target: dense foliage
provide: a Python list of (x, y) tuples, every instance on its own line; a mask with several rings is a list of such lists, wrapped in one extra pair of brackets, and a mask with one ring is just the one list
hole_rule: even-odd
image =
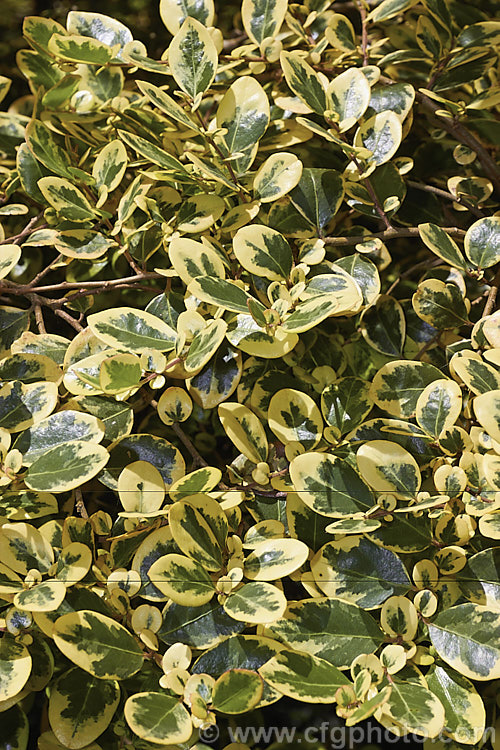
[[(393, 734), (446, 739), (449, 747), (482, 746), (496, 721), (496, 687), (500, 678), (500, 314), (494, 310), (500, 277), (499, 171), (494, 159), (500, 97), (495, 67), (500, 28), (481, 3), (402, 0), (333, 4), (328, 0), (243, 0), (241, 8), (221, 2), (219, 27), (212, 0), (160, 0), (166, 50), (159, 60), (118, 20), (93, 12), (71, 10), (65, 27), (52, 19), (28, 16), (23, 29), (28, 48), (17, 52), (17, 66), (31, 89), (0, 114), (1, 189), (0, 304), (0, 705), (3, 747), (26, 750), (31, 716), (40, 750), (200, 747), (199, 730), (283, 698), (330, 705), (347, 727), (372, 717)], [(9, 79), (0, 79), (0, 93), (9, 100)]]

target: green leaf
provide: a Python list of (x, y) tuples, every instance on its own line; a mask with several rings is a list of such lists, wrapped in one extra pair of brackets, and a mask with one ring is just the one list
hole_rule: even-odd
[(91, 315), (88, 319), (88, 325), (93, 334), (109, 346), (135, 353), (150, 349), (164, 352), (173, 349), (176, 336), (175, 331), (160, 319), (150, 313), (132, 308), (116, 308)]
[(30, 311), (8, 306), (0, 306), (0, 352), (5, 353), (12, 345), (29, 327), (30, 315)]
[(194, 401), (204, 409), (214, 408), (227, 399), (234, 393), (240, 380), (242, 371), (241, 354), (223, 343), (207, 364), (196, 374), (186, 382), (188, 392)]
[(48, 710), (49, 722), (57, 738), (63, 745), (72, 750), (77, 750), (89, 744), (99, 737), (108, 726), (111, 721), (119, 702), (120, 692), (118, 682), (111, 680), (97, 679), (75, 667), (63, 673), (57, 680), (51, 689)]
[(453, 670), (445, 666), (433, 665), (425, 677), (429, 688), (445, 707), (445, 721), (444, 732), (456, 742), (471, 745), (477, 744), (481, 739), (485, 730), (486, 715), (483, 702), (472, 683), (465, 677)]
[(255, 176), (253, 186), (255, 196), (263, 203), (271, 202), (277, 200), (282, 197), (295, 187), (301, 178), (303, 167), (302, 163), (294, 154), (287, 152), (280, 153), (271, 155), (261, 166)]
[(282, 326), (283, 330), (289, 333), (299, 334), (312, 329), (328, 317), (339, 311), (340, 305), (337, 299), (331, 294), (319, 294), (299, 304), (298, 304), (294, 311), (286, 318)]
[(14, 696), (21, 691), (28, 679), (32, 668), (32, 660), (27, 648), (23, 645), (15, 641), (9, 634), (3, 636), (0, 642), (0, 700), (5, 701)]
[(470, 226), (464, 238), (464, 246), (465, 252), (470, 261), (479, 268), (487, 268), (492, 266), (500, 261), (500, 217), (496, 216), (481, 218)]
[(498, 578), (498, 571), (500, 564), (500, 547), (493, 547), (490, 549), (486, 549), (473, 555), (469, 558), (465, 567), (456, 574), (463, 595), (472, 602), (485, 605), (500, 612), (500, 582)]
[(345, 461), (335, 456), (317, 452), (308, 452), (294, 458), (290, 465), (290, 477), (293, 483), (295, 490), (306, 505), (316, 512), (328, 517), (339, 518), (368, 510), (373, 505), (374, 501), (371, 491), (355, 470)]
[(355, 605), (338, 599), (322, 597), (290, 603), (285, 616), (267, 626), (265, 631), (290, 648), (319, 657), (341, 669), (347, 669), (353, 660), (361, 654), (373, 654), (383, 641), (383, 633), (371, 615)]
[(186, 742), (190, 737), (193, 729), (190, 715), (187, 710), (177, 698), (158, 692), (141, 692), (128, 697), (124, 707), (124, 714), (126, 722), (136, 735), (147, 742), (173, 745)]
[(142, 370), (139, 357), (129, 353), (117, 354), (109, 357), (102, 362), (99, 372), (99, 380), (100, 386), (103, 392), (109, 394), (117, 394), (138, 386), (141, 378)]
[(198, 234), (205, 231), (220, 219), (226, 208), (226, 204), (222, 198), (213, 194), (200, 193), (200, 194), (192, 196), (182, 203), (177, 214), (177, 228), (179, 232), (191, 234)]
[(257, 224), (252, 224), (238, 230), (233, 240), (233, 250), (239, 262), (246, 270), (255, 275), (272, 280), (284, 280), (288, 278), (292, 265), (292, 253), (289, 245), (285, 238), (277, 231), (265, 226)]
[(222, 473), (219, 469), (210, 466), (206, 466), (191, 472), (183, 477), (172, 485), (169, 490), (169, 494), (173, 501), (178, 501), (196, 494), (209, 492), (215, 488), (222, 478)]
[(237, 175), (244, 174), (251, 165), (256, 155), (258, 141), (262, 138), (269, 124), (270, 118), (269, 100), (264, 89), (256, 79), (248, 76), (241, 76), (231, 85), (220, 102), (216, 115), (217, 128), (228, 131), (222, 135), (222, 145), (228, 156), (239, 155), (229, 161)]
[(59, 445), (44, 452), (30, 464), (25, 480), (27, 486), (31, 489), (40, 491), (63, 492), (78, 487), (98, 474), (108, 461), (109, 457), (108, 451), (104, 447), (82, 440), (73, 440)]
[(324, 544), (331, 539), (330, 534), (324, 530), (328, 524), (328, 519), (314, 511), (302, 501), (296, 492), (288, 492), (286, 502), (286, 517), (288, 524), (289, 532), (292, 537), (304, 541), (311, 550), (315, 551)]
[(358, 450), (356, 457), (359, 472), (363, 478), (373, 489), (376, 495), (382, 494), (386, 492), (396, 493), (406, 499), (414, 499), (421, 485), (421, 476), (417, 462), (410, 453), (397, 443), (386, 440), (375, 440), (364, 443)]
[(419, 397), (416, 406), (416, 422), (426, 432), (434, 438), (438, 438), (441, 432), (452, 427), (461, 413), (462, 407), (462, 395), (461, 390), (457, 383), (449, 379), (443, 379), (434, 381), (426, 387)]
[(339, 379), (324, 389), (321, 395), (321, 410), (325, 420), (339, 435), (343, 435), (361, 424), (372, 408), (373, 404), (369, 397), (370, 389), (370, 384), (356, 377), (348, 377)]
[(276, 37), (284, 20), (287, 9), (287, 0), (243, 0), (241, 7), (241, 13), (243, 26), (249, 38), (256, 44), (260, 45), (264, 39)]
[(133, 413), (131, 407), (122, 402), (117, 402), (115, 399), (102, 396), (83, 396), (71, 403), (75, 408), (79, 408), (98, 418), (105, 430), (105, 436), (106, 440), (113, 442), (119, 438), (127, 435), (131, 432), (133, 424)]
[(55, 64), (50, 60), (38, 53), (30, 50), (20, 50), (16, 56), (17, 65), (22, 74), (27, 78), (31, 89), (36, 90), (41, 87), (45, 90), (49, 90), (60, 82), (63, 78), (63, 74)]
[(430, 364), (403, 360), (388, 362), (377, 373), (373, 379), (370, 394), (375, 404), (395, 417), (408, 418), (415, 412), (417, 402), (420, 395), (428, 384), (441, 378), (441, 371)]
[(29, 735), (29, 724), (27, 716), (22, 710), (19, 705), (15, 705), (2, 713), (2, 740), (5, 744), (6, 748), (10, 750), (27, 750)]
[(388, 356), (398, 357), (402, 355), (405, 340), (406, 328), (406, 320), (400, 303), (392, 297), (387, 295), (380, 295), (374, 304), (367, 308), (361, 316), (362, 334), (369, 345), (377, 351)]
[(109, 617), (89, 609), (75, 612), (71, 612), (58, 618), (54, 626), (53, 637), (56, 645), (64, 655), (82, 669), (101, 680), (122, 680), (138, 672), (143, 663), (143, 652), (136, 640), (125, 627)]
[(38, 182), (38, 186), (46, 200), (58, 213), (63, 218), (73, 222), (87, 222), (96, 219), (96, 213), (82, 192), (71, 184), (68, 180), (56, 177), (43, 177)]
[(403, 12), (415, 4), (416, 0), (383, 0), (367, 15), (367, 20), (376, 23), (387, 20), (398, 14)]
[(209, 602), (213, 597), (215, 593), (214, 585), (210, 576), (202, 565), (183, 555), (172, 553), (161, 557), (153, 563), (149, 570), (148, 575), (157, 588), (174, 602), (183, 606), (200, 606)]
[(18, 262), (21, 255), (21, 249), (19, 245), (11, 244), (4, 244), (1, 249), (0, 264), (0, 279), (6, 277)]
[(10, 432), (16, 432), (26, 429), (39, 422), (50, 414), (56, 406), (58, 395), (57, 383), (51, 382), (39, 382), (24, 384), (20, 381), (15, 380), (0, 387), (0, 426)]
[(240, 632), (245, 628), (245, 624), (234, 619), (225, 612), (221, 604), (212, 602), (199, 606), (187, 607), (172, 603), (166, 607), (162, 628), (158, 632), (159, 638), (167, 644), (181, 642), (198, 649), (211, 648), (228, 637)]
[[(188, 115), (179, 104), (161, 89), (146, 81), (137, 81), (137, 84), (142, 93), (157, 107), (171, 118), (180, 123), (186, 127), (195, 131), (200, 132), (198, 126)], [(167, 0), (170, 4), (172, 0)], [(178, 0), (173, 0), (175, 3)], [(189, 14), (194, 17), (194, 14)], [(184, 0), (180, 0), (182, 3)]]
[(392, 684), (392, 690), (388, 699), (383, 706), (383, 715), (387, 716), (399, 728), (406, 733), (411, 733), (421, 736), (431, 738), (436, 737), (443, 729), (445, 722), (445, 713), (444, 708), (439, 698), (428, 689), (422, 685), (414, 683), (402, 683), (396, 680)]
[(226, 402), (218, 406), (218, 413), (223, 429), (239, 451), (245, 454), (253, 463), (265, 462), (268, 454), (268, 443), (264, 428), (257, 416), (247, 407), (242, 404)]
[(325, 37), (333, 48), (348, 52), (356, 51), (356, 38), (353, 26), (348, 17), (339, 13), (335, 13), (328, 19), (328, 25), (325, 30)]
[(209, 33), (204, 25), (194, 18), (187, 17), (170, 44), (168, 56), (171, 72), (178, 86), (190, 96), (196, 104), (199, 96), (209, 88), (215, 76), (218, 59), (216, 47)]
[(55, 496), (49, 493), (41, 493), (25, 490), (18, 492), (4, 492), (0, 500), (0, 512), (7, 518), (14, 521), (28, 520), (51, 515), (57, 514), (58, 510), (58, 505)]
[[(110, 47), (114, 47), (119, 44), (121, 49), (129, 42), (133, 39), (131, 32), (125, 25), (116, 19), (100, 13), (73, 10), (68, 13), (67, 20), (67, 29), (70, 34), (75, 34), (90, 37)], [(120, 53), (116, 56), (120, 57)]]
[(184, 363), (184, 368), (187, 373), (193, 373), (197, 372), (206, 365), (215, 354), (224, 340), (227, 328), (226, 322), (221, 319), (210, 321), (207, 326), (196, 333), (190, 345), (188, 353)]
[(197, 20), (201, 23), (208, 27), (213, 26), (214, 18), (214, 4), (213, 0), (160, 0), (160, 15), (163, 22), (168, 30), (173, 35), (177, 33), (181, 25), (185, 20), (189, 16)]
[(113, 49), (104, 43), (87, 37), (74, 34), (70, 37), (62, 34), (54, 34), (49, 41), (48, 48), (51, 53), (59, 58), (73, 62), (102, 66), (107, 64), (113, 56)]
[(287, 606), (287, 602), (283, 592), (271, 583), (260, 581), (253, 581), (249, 583), (245, 583), (241, 588), (231, 592), (223, 604), (225, 612), (234, 619), (249, 624), (268, 625), (282, 616)]
[(183, 282), (187, 285), (196, 278), (202, 276), (207, 276), (225, 279), (225, 266), (220, 256), (214, 249), (207, 245), (185, 237), (178, 237), (173, 239), (169, 246), (169, 256), (175, 270)]
[(229, 669), (220, 676), (216, 681), (213, 689), (212, 700), (212, 705), (215, 710), (228, 714), (235, 714), (244, 713), (259, 703), (263, 693), (263, 681), (259, 674), (251, 670), (239, 669)]
[(316, 555), (311, 562), (311, 568), (315, 583), (326, 595), (343, 599), (364, 609), (371, 609), (379, 606), (392, 595), (402, 595), (407, 592), (411, 584), (407, 573), (399, 557), (393, 552), (377, 545), (362, 536), (347, 536), (339, 541), (327, 543)]
[(258, 543), (246, 559), (244, 565), (244, 574), (247, 578), (258, 581), (269, 581), (287, 577), (302, 566), (308, 558), (309, 552), (307, 545), (296, 539), (270, 539)]
[(338, 687), (349, 683), (348, 679), (335, 667), (325, 660), (313, 655), (299, 652), (283, 650), (259, 669), (259, 674), (277, 690), (284, 695), (303, 702), (326, 704), (336, 702), (335, 694)]
[(498, 679), (500, 672), (500, 613), (478, 604), (468, 603), (457, 605), (440, 612), (436, 619), (428, 625), (431, 642), (441, 658), (463, 676), (479, 681)]
[(107, 192), (111, 192), (119, 186), (125, 173), (128, 163), (127, 155), (125, 147), (121, 141), (117, 140), (112, 140), (100, 151), (94, 163), (92, 171), (92, 175), (99, 189), (106, 188)]
[(332, 169), (304, 168), (299, 183), (289, 194), (290, 199), (294, 207), (309, 224), (315, 228), (320, 236), (323, 229), (338, 211), (342, 202), (344, 194), (343, 180), (339, 172)]
[[(397, 83), (393, 85), (378, 86), (371, 90), (371, 96), (368, 107), (378, 113), (388, 110), (396, 113), (403, 122), (411, 110), (415, 97), (415, 90), (411, 84)], [(423, 15), (418, 18), (423, 18)]]
[(233, 312), (248, 313), (248, 309), (247, 300), (252, 298), (238, 285), (234, 282), (218, 278), (206, 276), (199, 276), (188, 284), (188, 292), (204, 302), (216, 305)]
[(66, 593), (66, 586), (62, 581), (50, 580), (46, 580), (28, 589), (15, 594), (13, 601), (16, 607), (20, 610), (32, 612), (52, 612), (58, 609), (65, 597)]
[(23, 455), (23, 465), (29, 466), (43, 454), (55, 447), (63, 445), (68, 442), (77, 440), (99, 443), (104, 435), (104, 424), (94, 416), (73, 410), (67, 409), (52, 415), (42, 420), (19, 436), (14, 445)]
[(165, 483), (167, 489), (176, 481), (185, 475), (185, 463), (179, 450), (164, 438), (145, 433), (128, 435), (120, 438), (110, 448), (110, 456), (109, 461), (104, 471), (99, 477), (101, 482), (112, 489), (117, 489), (119, 476), (125, 467), (134, 461), (146, 461), (158, 469)]
[(182, 552), (201, 564), (206, 571), (219, 571), (222, 566), (222, 552), (216, 537), (203, 515), (187, 501), (178, 500), (170, 507), (168, 516), (170, 528), (174, 540)]
[(90, 229), (73, 229), (59, 232), (56, 237), (54, 243), (55, 249), (63, 255), (70, 258), (76, 258), (84, 260), (91, 260), (99, 258), (105, 254), (111, 249), (116, 247), (117, 243), (111, 239), (106, 237), (100, 233)]
[[(235, 635), (225, 639), (214, 647), (205, 651), (195, 662), (191, 667), (192, 674), (208, 674), (216, 678), (220, 677), (226, 671), (229, 664), (237, 669), (256, 670), (263, 665), (280, 650), (280, 645), (269, 638), (252, 635)], [(259, 703), (259, 707), (275, 702), (281, 695), (264, 682), (264, 688), (262, 698)], [(257, 584), (247, 584), (257, 590)], [(270, 588), (270, 584), (266, 584), (266, 588)]]
[(283, 51), (280, 57), (281, 66), (284, 74), (286, 82), (292, 91), (314, 112), (321, 115), (328, 109), (326, 92), (319, 77), (314, 70), (305, 60), (302, 54), (297, 51), (288, 52)]
[(186, 170), (183, 164), (176, 158), (149, 140), (135, 134), (120, 130), (119, 135), (123, 141), (143, 157), (164, 169), (170, 172), (176, 173), (186, 177)]
[(366, 110), (370, 101), (371, 89), (367, 78), (359, 68), (349, 68), (333, 79), (329, 84), (327, 90), (327, 96), (330, 101), (329, 107), (333, 112), (340, 131), (343, 132), (352, 128), (362, 116)]
[(466, 271), (467, 266), (457, 245), (451, 237), (440, 227), (432, 223), (418, 224), (419, 233), (422, 240), (433, 253), (443, 260), (451, 265)]
[(283, 444), (294, 442), (301, 443), (306, 450), (315, 448), (321, 439), (323, 430), (323, 423), (320, 411), (311, 397), (298, 390), (290, 389), (283, 389), (274, 394), (269, 403), (268, 418), (269, 427)]
[(0, 528), (0, 541), (1, 559), (11, 570), (26, 575), (30, 569), (38, 569), (41, 573), (46, 573), (54, 561), (54, 555), (52, 547), (37, 529), (28, 524), (20, 522), (5, 524)]
[[(355, 136), (354, 145), (364, 147), (372, 152), (370, 159), (375, 165), (379, 166), (389, 161), (398, 149), (402, 139), (402, 127), (401, 122), (397, 115), (391, 111), (383, 111), (366, 120), (360, 127)], [(391, 2), (394, 0), (386, 0)]]
[(459, 288), (453, 283), (447, 283), (435, 278), (420, 283), (412, 299), (412, 304), (415, 311), (420, 318), (439, 330), (459, 327), (468, 322), (468, 313), (464, 298)]

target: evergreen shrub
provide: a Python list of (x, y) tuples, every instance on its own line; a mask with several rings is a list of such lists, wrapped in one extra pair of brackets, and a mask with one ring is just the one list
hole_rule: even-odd
[[(489, 4), (459, 0), (305, 1), (251, 0), (214, 8), (213, 0), (160, 0), (165, 52), (156, 60), (123, 23), (97, 12), (70, 11), (65, 27), (49, 18), (27, 16), (17, 64), (30, 89), (0, 114), (1, 189), (0, 302), (0, 705), (3, 748), (27, 750), (30, 720), (39, 750), (102, 750), (205, 747), (206, 729), (287, 697), (303, 703), (328, 704), (348, 728), (373, 716), (392, 736), (416, 735), (457, 747), (483, 746), (486, 728), (495, 728), (500, 658), (500, 312), (494, 312), (500, 277), (499, 171), (495, 160), (500, 94), (495, 67), (500, 31)], [(9, 81), (2, 77), (0, 91), (8, 102)]]

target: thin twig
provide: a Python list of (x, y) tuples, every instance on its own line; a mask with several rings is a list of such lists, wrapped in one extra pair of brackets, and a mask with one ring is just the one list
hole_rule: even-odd
[[(342, 237), (328, 237), (324, 238), (325, 244), (339, 247), (346, 246), (350, 246), (368, 241), (375, 238), (379, 238), (384, 241), (399, 238), (420, 238), (418, 227), (412, 227), (402, 228), (392, 227), (381, 232), (373, 233), (369, 233), (365, 235), (361, 235)], [(444, 231), (451, 236), (462, 238), (467, 234), (464, 230), (454, 227), (443, 227)]]
[(444, 117), (436, 113), (440, 108), (439, 104), (435, 102), (423, 93), (416, 91), (416, 97), (425, 109), (438, 119), (440, 126), (460, 142), (468, 147), (476, 153), (485, 173), (492, 183), (496, 191), (500, 194), (500, 171), (496, 163), (487, 150), (477, 138), (463, 125), (457, 119), (450, 117)]
[(489, 290), (485, 306), (483, 310), (482, 317), (490, 315), (493, 311), (495, 305), (499, 287), (500, 285), (500, 267), (496, 273)]
[(35, 320), (40, 334), (45, 334), (46, 330), (43, 316), (41, 304), (38, 302), (34, 304), (34, 310)]
[(180, 426), (179, 422), (174, 422), (171, 426), (174, 431), (183, 444), (189, 452), (193, 459), (193, 467), (198, 466), (203, 467), (210, 466), (200, 454), (188, 436)]
[(418, 270), (429, 269), (433, 268), (443, 263), (442, 259), (437, 259), (430, 262), (426, 259), (412, 266), (400, 275), (391, 285), (385, 294), (390, 295), (394, 289), (400, 282), (400, 281), (413, 275), (414, 272)]
[[(102, 281), (70, 282), (62, 282), (55, 284), (36, 287), (36, 293), (46, 292), (75, 290), (81, 290), (82, 286), (86, 288), (100, 291), (113, 286), (119, 286), (125, 283), (131, 284), (148, 280), (165, 278), (162, 274), (154, 272), (142, 272), (137, 275)], [(20, 285), (9, 282), (7, 291), (12, 294), (21, 295), (31, 291), (32, 287), (29, 285)]]
[(16, 235), (10, 237), (0, 241), (0, 245), (9, 244), (21, 244), (22, 240), (27, 236), (37, 230), (48, 225), (45, 224), (40, 227), (34, 227), (43, 215), (43, 211), (36, 216), (32, 218), (21, 232)]
[(55, 309), (54, 312), (55, 314), (64, 320), (77, 331), (80, 332), (84, 330), (84, 327), (70, 315), (64, 311), (59, 309)]
[(368, 65), (369, 60), (368, 47), (368, 34), (366, 18), (366, 10), (364, 6), (363, 0), (358, 0), (360, 1), (356, 3), (360, 14), (362, 33), (362, 46), (363, 64), (364, 66)]
[(448, 200), (452, 201), (461, 205), (478, 218), (482, 218), (485, 214), (478, 208), (467, 201), (463, 198), (454, 196), (453, 194), (440, 188), (411, 180), (407, 180), (406, 184), (415, 189), (431, 193)]
[(40, 280), (46, 276), (59, 261), (63, 258), (62, 254), (58, 254), (46, 267), (37, 274), (27, 286), (27, 288), (31, 288), (35, 287)]

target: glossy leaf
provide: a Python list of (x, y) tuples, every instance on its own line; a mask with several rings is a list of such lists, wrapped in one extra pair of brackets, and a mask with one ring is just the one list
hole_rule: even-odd
[(84, 610), (63, 615), (56, 621), (53, 633), (55, 644), (65, 656), (82, 669), (101, 680), (122, 680), (136, 673), (141, 668), (143, 661), (142, 651), (137, 642), (125, 627), (114, 620), (97, 612)]

